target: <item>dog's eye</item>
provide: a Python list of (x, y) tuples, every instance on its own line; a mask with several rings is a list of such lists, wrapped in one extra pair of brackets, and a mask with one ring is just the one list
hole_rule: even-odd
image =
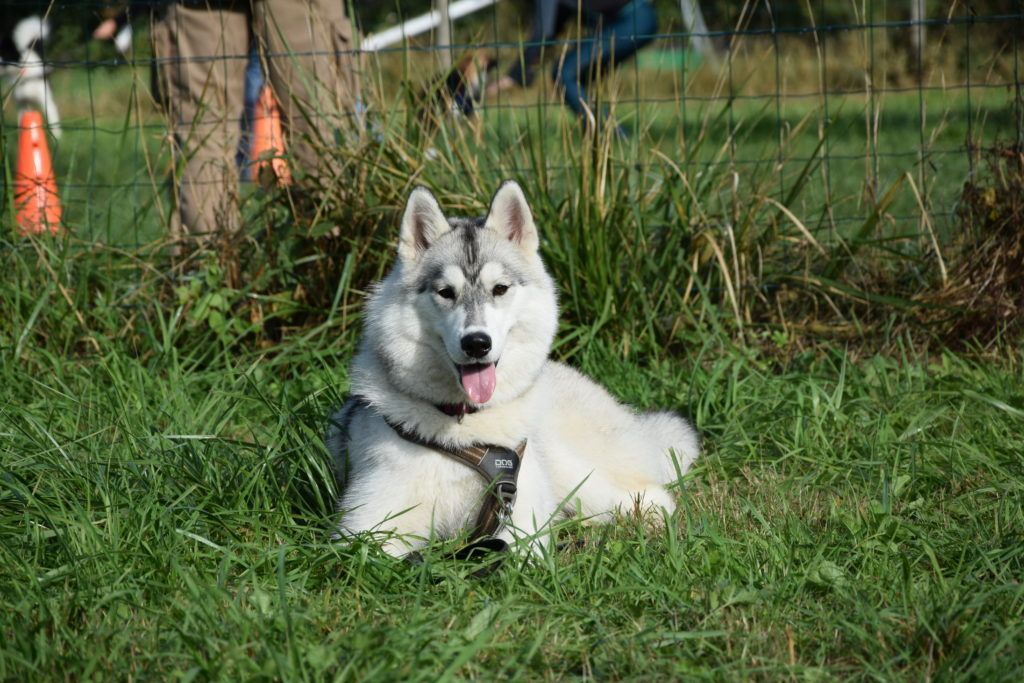
[(498, 297), (502, 296), (508, 291), (509, 287), (503, 284), (495, 285), (492, 291), (493, 296)]
[(455, 299), (455, 290), (451, 287), (443, 287), (436, 292), (442, 298), (451, 300)]

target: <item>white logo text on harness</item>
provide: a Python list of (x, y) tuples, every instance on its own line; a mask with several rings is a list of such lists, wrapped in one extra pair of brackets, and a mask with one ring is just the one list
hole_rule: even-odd
[(506, 469), (513, 469), (513, 464), (512, 460), (508, 459), (495, 459), (494, 462), (495, 467)]

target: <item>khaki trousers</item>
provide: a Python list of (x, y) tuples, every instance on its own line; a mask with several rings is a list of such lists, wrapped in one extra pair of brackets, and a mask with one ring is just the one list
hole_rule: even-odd
[(177, 221), (172, 220), (172, 238), (198, 240), (239, 229), (238, 176), (235, 159), (243, 110), (244, 76), (251, 46), (257, 44), (268, 80), (281, 107), (287, 150), (295, 176), (300, 180), (305, 175), (330, 181), (332, 151), (355, 125), (354, 108), (359, 96), (359, 77), (351, 25), (343, 13), (343, 0), (223, 0), (219, 2), (171, 2), (155, 16), (152, 33), (157, 66), (155, 84), (170, 120), (175, 142)]

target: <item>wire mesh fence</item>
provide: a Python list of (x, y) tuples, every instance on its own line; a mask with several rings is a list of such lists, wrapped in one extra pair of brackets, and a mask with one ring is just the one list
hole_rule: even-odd
[[(245, 19), (206, 36), (208, 50), (183, 57), (158, 46), (170, 3), (36, 2), (15, 0), (2, 3), (4, 52), (2, 140), (5, 168), (4, 221), (14, 223), (13, 181), (18, 158), (19, 110), (37, 108), (46, 114), (66, 226), (78, 239), (135, 247), (159, 241), (172, 231), (191, 150), (212, 134), (169, 106), (155, 74), (212, 60), (251, 78), (232, 81), (230, 93), (206, 93), (229, 111), (231, 155), (242, 172), (236, 199), (244, 204), (260, 190), (247, 179), (249, 144), (239, 131), (252, 124), (252, 96), (277, 62), (318, 55), (351, 59), (360, 84), (343, 86), (317, 78), (317, 86), (331, 90), (347, 117), (318, 148), (353, 163), (377, 164), (372, 149), (399, 137), (412, 169), (427, 168), (448, 154), (469, 155), (482, 178), (528, 177), (539, 191), (559, 194), (559, 176), (580, 165), (587, 136), (607, 138), (606, 163), (696, 187), (706, 175), (731, 176), (730, 201), (759, 198), (779, 205), (815, 235), (880, 220), (903, 232), (931, 229), (949, 235), (964, 184), (991, 150), (1021, 148), (1024, 134), (1020, 42), (1024, 34), (1024, 7), (1020, 1), (988, 2), (715, 2), (545, 3), (514, 2), (428, 3), (356, 3), (345, 10), (355, 26), (349, 41), (305, 52), (258, 34), (251, 22), (268, 2), (176, 3), (193, 11), (237, 14)], [(292, 3), (294, 17), (313, 26), (315, 14), (305, 3)], [(214, 192), (235, 195), (221, 177), (206, 175), (193, 183), (212, 183)], [(42, 16), (49, 28), (28, 38), (24, 19)], [(539, 32), (546, 4), (558, 22)], [(286, 136), (298, 111), (283, 112)], [(284, 152), (291, 164), (300, 162), (291, 143)], [(331, 116), (318, 105), (303, 116)]]

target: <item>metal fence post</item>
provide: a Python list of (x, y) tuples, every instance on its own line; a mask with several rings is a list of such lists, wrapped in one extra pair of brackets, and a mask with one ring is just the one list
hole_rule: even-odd
[(438, 49), (438, 57), (442, 70), (447, 70), (451, 68), (453, 62), (452, 55), (452, 50), (451, 23), (449, 11), (449, 4), (448, 0), (436, 0), (435, 4), (440, 16), (440, 21), (436, 35), (436, 41), (435, 45)]

